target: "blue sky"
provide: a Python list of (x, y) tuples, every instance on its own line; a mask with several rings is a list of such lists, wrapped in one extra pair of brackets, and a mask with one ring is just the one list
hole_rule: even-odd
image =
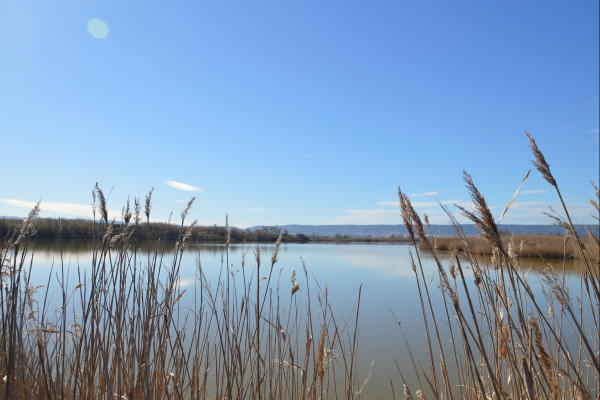
[[(398, 185), (437, 223), (447, 222), (435, 202), (467, 204), (469, 199), (462, 180), (462, 169), (468, 171), (498, 218), (532, 163), (525, 130), (531, 133), (544, 153), (577, 222), (594, 223), (588, 200), (594, 195), (590, 180), (598, 184), (599, 154), (599, 1), (558, 2), (554, 1), (268, 1), (238, 2), (216, 1), (105, 1), (101, 2), (8, 0), (0, 2), (0, 117), (2, 182), (0, 190), (0, 216), (24, 216), (35, 201), (42, 200), (43, 216), (90, 217), (91, 191), (98, 181), (117, 219), (127, 198), (142, 197), (154, 186), (153, 217), (158, 220), (175, 219), (192, 195), (198, 197), (189, 215), (203, 224), (223, 224), (227, 213), (233, 226), (300, 224), (374, 224), (401, 223), (396, 206)], [(558, 197), (534, 170), (502, 222), (528, 224), (549, 222), (542, 214)]]

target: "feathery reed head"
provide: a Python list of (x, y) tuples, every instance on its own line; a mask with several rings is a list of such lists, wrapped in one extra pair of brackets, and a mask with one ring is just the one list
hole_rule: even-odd
[(415, 241), (413, 229), (413, 225), (420, 242), (420, 246), (425, 250), (432, 250), (433, 248), (429, 240), (426, 235), (421, 219), (414, 209), (408, 197), (398, 188), (400, 202), (401, 214), (406, 227), (413, 242)]
[(29, 212), (28, 217), (24, 220), (19, 233), (13, 245), (17, 250), (21, 243), (21, 242), (28, 238), (32, 237), (36, 231), (36, 225), (40, 209), (40, 202), (37, 202), (33, 209)]
[(275, 244), (275, 247), (274, 252), (273, 252), (271, 261), (272, 265), (275, 265), (277, 263), (278, 259), (278, 255), (282, 239), (282, 235), (279, 235), (277, 240)]
[(405, 399), (406, 400), (413, 400), (413, 398), (410, 390), (405, 383), (403, 386), (403, 392)]
[(106, 223), (108, 223), (108, 215), (106, 201), (105, 197), (97, 182), (96, 181), (95, 187), (95, 191), (100, 204), (99, 205), (99, 210), (101, 218)]
[(291, 295), (295, 294), (296, 292), (300, 290), (300, 285), (298, 283), (294, 283), (291, 289)]
[(544, 215), (548, 217), (552, 220), (554, 225), (562, 227), (565, 231), (565, 235), (567, 235), (567, 237), (572, 237), (572, 231), (570, 225), (566, 219), (561, 216), (554, 208), (550, 206), (549, 208), (550, 212), (543, 212)]
[(151, 200), (152, 195), (154, 188), (155, 187), (152, 187), (145, 199), (145, 214), (147, 218), (147, 222), (149, 223), (149, 218), (151, 210), (152, 205)]
[(499, 249), (503, 249), (499, 231), (489, 208), (484, 198), (474, 184), (470, 175), (465, 171), (463, 171), (463, 176), (470, 194), (472, 200), (474, 204), (475, 212), (471, 212), (460, 206), (457, 206), (465, 216), (475, 223), (482, 233), (483, 237), (491, 244)]
[(319, 341), (317, 357), (317, 363), (316, 367), (319, 378), (322, 382), (325, 374), (325, 370), (324, 366), (325, 362), (325, 340), (327, 336), (327, 326), (325, 321), (323, 321), (322, 329), (321, 334)]
[(130, 201), (128, 196), (126, 207), (123, 208), (122, 213), (122, 218), (125, 225), (128, 225), (132, 217), (132, 215), (130, 207)]
[(134, 222), (137, 227), (141, 221), (141, 206), (140, 201), (136, 196), (134, 199)]
[(186, 207), (182, 210), (181, 215), (181, 224), (182, 228), (184, 226), (184, 222), (187, 215), (192, 206), (192, 205), (196, 198), (196, 195), (189, 200), (189, 201)]
[(409, 236), (414, 243), (415, 239), (412, 220), (411, 217), (410, 212), (408, 212), (408, 208), (407, 204), (409, 200), (408, 199), (401, 190), (398, 186), (398, 192), (400, 207), (401, 215), (404, 224), (408, 232)]
[(550, 168), (544, 156), (538, 148), (534, 139), (527, 131), (526, 134), (529, 139), (530, 144), (529, 145), (531, 150), (534, 155), (535, 159), (533, 163), (536, 168), (549, 183), (557, 189), (557, 184), (551, 172), (550, 173)]

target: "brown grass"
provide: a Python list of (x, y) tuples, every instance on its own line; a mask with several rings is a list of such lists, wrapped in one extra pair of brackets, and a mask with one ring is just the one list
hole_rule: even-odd
[[(68, 281), (73, 275), (59, 261), (42, 287), (31, 287), (29, 279), (34, 261), (32, 244), (39, 208), (34, 209), (16, 232), (0, 244), (1, 287), (0, 292), (0, 399), (295, 399), (360, 398), (359, 385), (356, 375), (357, 325), (350, 320), (358, 317), (359, 292), (355, 315), (344, 320), (330, 310), (326, 288), (317, 292), (320, 302), (313, 304), (307, 271), (302, 282), (295, 282), (292, 291), (281, 292), (274, 282), (280, 239), (271, 257), (261, 257), (260, 248), (256, 247), (254, 265), (246, 265), (245, 255), (238, 270), (233, 270), (226, 244), (218, 280), (209, 282), (200, 263), (196, 266), (198, 279), (192, 290), (193, 302), (184, 304), (186, 290), (179, 286), (179, 273), (183, 252), (195, 223), (174, 244), (174, 251), (167, 251), (156, 241), (154, 251), (143, 253), (133, 234), (140, 223), (140, 204), (135, 199), (134, 225), (115, 226), (106, 219), (106, 200), (97, 186), (93, 198), (98, 201), (97, 209), (99, 234), (94, 243), (92, 263), (87, 273), (76, 271), (76, 282)], [(149, 224), (152, 190), (146, 198), (145, 217)], [(183, 222), (192, 201), (181, 214)]]
[[(256, 246), (252, 267), (243, 255), (239, 271), (231, 269), (227, 239), (218, 281), (209, 282), (199, 262), (193, 303), (183, 304), (185, 290), (178, 285), (183, 251), (192, 232), (183, 232), (169, 254), (157, 240), (153, 251), (142, 253), (134, 232), (141, 226), (142, 204), (135, 198), (133, 214), (128, 204), (122, 213), (135, 223), (118, 226), (108, 221), (104, 194), (96, 185), (94, 215), (99, 215), (89, 276), (78, 270), (76, 282), (69, 282), (69, 272), (59, 260), (43, 288), (29, 286), (34, 257), (32, 245), (39, 207), (35, 207), (21, 226), (0, 243), (0, 398), (11, 399), (346, 399), (360, 398), (362, 391), (356, 374), (360, 288), (354, 314), (344, 320), (333, 313), (326, 287), (317, 292), (318, 303), (313, 299), (306, 269), (301, 283), (292, 274), (292, 290), (280, 292), (276, 269), (281, 238), (269, 260)], [(407, 197), (399, 190), (401, 213), (414, 248), (411, 261), (418, 291), (426, 337), (427, 361), (416, 361), (408, 344), (412, 364), (420, 386), (414, 393), (420, 399), (466, 399), (598, 399), (600, 395), (600, 279), (597, 236), (582, 238), (576, 232), (550, 169), (539, 148), (530, 136), (535, 165), (557, 193), (567, 219), (550, 216), (567, 231), (566, 236), (501, 236), (483, 197), (468, 174), (463, 176), (476, 207), (473, 211), (461, 210), (481, 231), (481, 238), (467, 238), (451, 212), (444, 208), (456, 230), (456, 238), (447, 241), (446, 250), (462, 252), (452, 256), (449, 265), (442, 261), (443, 238), (428, 237), (420, 218)], [(583, 266), (577, 297), (570, 293), (564, 276), (549, 268), (542, 272), (540, 287), (534, 287), (521, 264), (522, 257), (553, 257), (579, 257)], [(424, 273), (421, 252), (429, 251), (437, 267), (436, 282)], [(433, 291), (440, 289), (444, 310), (434, 307)], [(144, 214), (149, 225), (152, 190), (146, 198)], [(408, 399), (415, 398), (406, 383), (401, 393)], [(57, 287), (58, 309), (54, 304), (50, 287)], [(600, 198), (597, 188), (593, 205), (597, 208)], [(192, 203), (182, 213), (182, 224)], [(482, 262), (479, 253), (489, 255)]]
[[(559, 235), (535, 234), (517, 234), (513, 235), (502, 235), (501, 238), (504, 248), (508, 249), (510, 243), (516, 255), (520, 257), (543, 258), (556, 258), (581, 259), (581, 254), (574, 239)], [(491, 255), (493, 251), (493, 246), (488, 242), (476, 237), (467, 237), (468, 247), (464, 242), (465, 239), (458, 237), (436, 237), (429, 240), (435, 243), (437, 250), (455, 252), (466, 252), (469, 246), (474, 254), (479, 255)], [(590, 237), (583, 237), (581, 240), (585, 247), (591, 254), (593, 258), (599, 259), (599, 247), (594, 243), (594, 239)]]
[[(481, 234), (476, 238), (466, 237), (453, 214), (443, 206), (457, 232), (454, 238), (423, 237), (423, 226), (406, 196), (399, 190), (401, 213), (411, 237), (415, 258), (413, 266), (422, 306), (428, 354), (428, 360), (418, 364), (413, 361), (414, 372), (422, 386), (436, 399), (586, 399), (600, 399), (600, 273), (598, 253), (599, 240), (591, 231), (586, 239), (580, 237), (573, 226), (558, 186), (543, 155), (532, 138), (528, 135), (535, 159), (534, 164), (549, 184), (553, 186), (561, 202), (566, 220), (553, 213), (549, 216), (567, 231), (564, 237), (543, 235), (501, 236), (483, 198), (469, 175), (465, 173), (465, 182), (475, 204), (474, 211), (461, 210), (463, 215), (476, 224)], [(542, 260), (551, 257), (578, 257), (582, 265), (578, 295), (574, 297), (567, 286), (564, 274), (554, 270)], [(425, 276), (420, 255), (424, 250), (430, 254), (437, 266), (437, 282), (432, 283), (440, 289), (445, 303), (443, 313), (424, 305), (432, 302), (430, 291), (431, 279)], [(541, 281), (536, 288), (521, 262), (524, 257), (538, 257), (548, 267), (540, 273)], [(449, 349), (439, 339), (438, 326), (446, 326), (451, 344)], [(453, 251), (449, 266), (442, 258), (441, 249)], [(600, 194), (595, 186), (597, 199), (590, 203), (599, 211)], [(452, 368), (457, 376), (448, 374)]]

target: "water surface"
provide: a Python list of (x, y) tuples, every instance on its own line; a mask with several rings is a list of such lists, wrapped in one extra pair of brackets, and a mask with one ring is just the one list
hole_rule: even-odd
[[(414, 375), (404, 340), (405, 335), (416, 358), (425, 364), (427, 359), (425, 335), (421, 304), (411, 261), (411, 254), (415, 252), (409, 245), (359, 244), (286, 244), (281, 246), (273, 274), (272, 289), (278, 288), (283, 297), (290, 296), (291, 283), (290, 276), (295, 269), (301, 290), (295, 295), (307, 297), (303, 265), (305, 264), (312, 297), (318, 292), (323, 295), (326, 286), (333, 311), (340, 323), (352, 319), (356, 312), (359, 288), (362, 292), (359, 313), (359, 375), (361, 382), (370, 375), (366, 388), (368, 398), (389, 398), (391, 394), (390, 379), (398, 391), (401, 383), (398, 366), (412, 390), (419, 388)], [(187, 290), (182, 302), (193, 302), (193, 291), (198, 289), (199, 270), (215, 285), (226, 265), (230, 272), (240, 275), (244, 258), (246, 279), (256, 278), (256, 245), (231, 245), (226, 253), (224, 245), (200, 244), (187, 246), (183, 254), (180, 275), (180, 286)], [(50, 271), (56, 276), (63, 265), (68, 271), (68, 285), (74, 285), (90, 271), (93, 254), (93, 243), (85, 241), (66, 241), (61, 244), (62, 253), (54, 241), (37, 241), (35, 247), (31, 275), (31, 284), (47, 284)], [(421, 259), (436, 313), (444, 314), (443, 300), (437, 287), (436, 264), (430, 255), (421, 253)], [(563, 264), (567, 283), (576, 292), (581, 268), (577, 262), (569, 261)], [(259, 245), (262, 262), (260, 277), (268, 275), (274, 244)], [(522, 265), (529, 270), (528, 276), (535, 288), (539, 263), (529, 260), (522, 260)], [(164, 263), (172, 262), (174, 243), (165, 243)], [(151, 244), (143, 245), (138, 262), (143, 266), (152, 248)], [(450, 344), (447, 327), (441, 326), (442, 337)], [(555, 260), (555, 267), (562, 273), (563, 261)], [(441, 258), (447, 263), (450, 257), (448, 253)]]

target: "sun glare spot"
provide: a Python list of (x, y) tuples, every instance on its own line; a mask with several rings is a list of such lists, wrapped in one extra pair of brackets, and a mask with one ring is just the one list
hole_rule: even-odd
[(88, 31), (94, 38), (99, 39), (105, 39), (109, 33), (109, 29), (107, 24), (103, 21), (97, 18), (93, 18), (88, 21), (87, 26)]

